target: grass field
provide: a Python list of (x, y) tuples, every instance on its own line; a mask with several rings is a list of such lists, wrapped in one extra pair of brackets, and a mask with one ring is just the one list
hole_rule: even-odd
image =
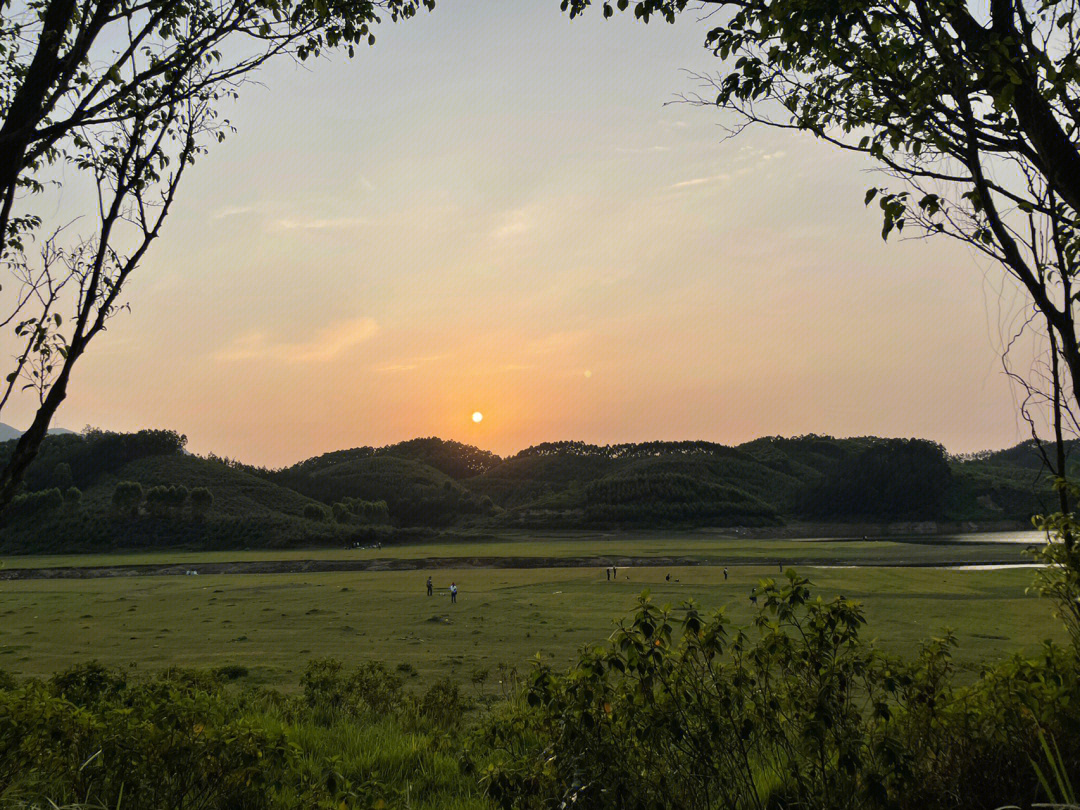
[(245, 550), (206, 552), (193, 552), (180, 550), (69, 555), (20, 555), (0, 558), (0, 566), (10, 568), (105, 566), (136, 564), (190, 564), (252, 560), (297, 560), (308, 559), (367, 560), (383, 558), (401, 559), (491, 557), (687, 557), (720, 565), (782, 560), (792, 564), (807, 560), (856, 564), (868, 562), (903, 564), (911, 563), (1009, 561), (1020, 563), (1031, 560), (1025, 554), (1026, 543), (1036, 543), (1041, 536), (1038, 532), (869, 540), (743, 538), (706, 532), (604, 534), (565, 532), (551, 535), (507, 532), (492, 540), (415, 543), (367, 549), (335, 549)]
[[(603, 641), (646, 587), (661, 604), (692, 598), (709, 611), (725, 605), (736, 623), (750, 622), (749, 590), (761, 577), (776, 577), (779, 548), (790, 566), (800, 550), (821, 545), (798, 541), (730, 541), (721, 558), (744, 563), (732, 568), (727, 583), (717, 566), (621, 568), (617, 582), (607, 582), (602, 568), (458, 569), (423, 571), (99, 578), (82, 580), (32, 580), (0, 583), (0, 668), (19, 675), (45, 675), (87, 659), (152, 671), (172, 665), (206, 667), (234, 664), (249, 668), (248, 682), (294, 688), (307, 659), (333, 655), (349, 664), (376, 658), (392, 665), (411, 664), (421, 682), (445, 673), (467, 682), (476, 668), (489, 668), (496, 682), (500, 663), (523, 672), (536, 652), (559, 663), (568, 663), (582, 644)], [(1061, 635), (1049, 603), (1026, 591), (1034, 575), (1030, 569), (954, 570), (935, 568), (805, 568), (825, 598), (841, 593), (864, 602), (869, 622), (866, 633), (896, 653), (911, 651), (923, 640), (950, 626), (960, 639), (959, 660), (974, 665)], [(620, 543), (618, 554), (715, 554), (716, 541), (690, 537), (673, 544), (642, 538)], [(850, 542), (826, 544), (853, 564), (880, 553), (935, 556), (941, 546)], [(533, 556), (585, 555), (580, 540), (531, 544)], [(524, 556), (517, 541), (456, 547), (461, 555), (497, 556), (497, 549), (514, 549), (513, 556)], [(976, 543), (963, 548), (969, 559), (1002, 557)], [(451, 605), (445, 590), (455, 580), (460, 588), (458, 604)], [(423, 595), (427, 573), (434, 574), (436, 596)], [(436, 556), (435, 546), (404, 548), (405, 552)], [(165, 555), (133, 555), (129, 562), (160, 561)], [(220, 555), (180, 555), (175, 560), (191, 562)], [(102, 558), (91, 556), (63, 563), (102, 564)], [(402, 549), (348, 553), (393, 556)], [(761, 565), (751, 565), (754, 544)]]

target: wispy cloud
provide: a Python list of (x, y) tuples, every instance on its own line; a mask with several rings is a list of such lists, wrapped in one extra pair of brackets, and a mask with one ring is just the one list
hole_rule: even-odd
[(526, 348), (531, 354), (538, 355), (569, 351), (583, 343), (590, 335), (585, 331), (579, 330), (577, 331), (566, 331), (552, 333), (541, 338), (529, 341)]
[(407, 359), (399, 362), (377, 366), (373, 370), (379, 373), (398, 373), (416, 370), (426, 365), (446, 358), (448, 355), (442, 354)]
[(536, 227), (536, 218), (531, 211), (520, 208), (503, 214), (500, 224), (491, 231), (491, 237), (498, 240), (508, 239), (528, 233)]
[(720, 182), (726, 182), (732, 177), (726, 173), (716, 175), (696, 178), (674, 183), (667, 188), (672, 189), (678, 189)]
[(251, 332), (238, 338), (214, 355), (215, 359), (222, 362), (271, 361), (286, 363), (315, 363), (328, 362), (373, 337), (378, 330), (378, 324), (371, 318), (360, 318), (339, 323), (325, 329), (313, 340), (293, 342), (274, 340), (261, 332)]
[(252, 213), (256, 211), (255, 205), (238, 205), (236, 206), (226, 206), (213, 213), (212, 218), (216, 220)]
[(275, 221), (275, 228), (282, 230), (325, 230), (329, 229), (342, 230), (355, 228), (368, 224), (368, 219), (354, 217), (346, 217), (342, 218), (329, 218), (299, 219), (285, 218)]

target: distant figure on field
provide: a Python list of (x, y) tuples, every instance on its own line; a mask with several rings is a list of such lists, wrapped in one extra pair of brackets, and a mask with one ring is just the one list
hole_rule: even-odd
[(728, 569), (726, 566), (723, 570), (723, 577), (724, 581), (727, 581), (728, 577)]
[(606, 568), (606, 573), (607, 581), (611, 581), (611, 570), (610, 568)]
[(617, 579), (617, 568), (614, 566), (612, 566), (612, 575), (613, 579)]
[(782, 561), (778, 560), (778, 564), (780, 573), (783, 573), (783, 565)]
[(672, 580), (671, 579), (670, 573), (665, 576), (665, 580), (668, 581)]
[(427, 596), (433, 596), (433, 583), (432, 578), (430, 575), (427, 579), (426, 588)]
[(457, 588), (456, 584), (452, 582), (449, 591), (450, 589), (451, 603), (456, 603), (457, 592)]
[(752, 588), (749, 598), (752, 605), (757, 605), (756, 586)]

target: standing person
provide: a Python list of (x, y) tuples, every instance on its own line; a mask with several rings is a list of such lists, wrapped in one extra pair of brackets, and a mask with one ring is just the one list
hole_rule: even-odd
[(427, 578), (426, 588), (427, 596), (429, 597), (433, 595), (433, 586), (432, 575)]
[(728, 568), (724, 566), (723, 573), (723, 577), (724, 581), (727, 581), (728, 577)]
[(614, 566), (612, 566), (612, 575), (613, 579), (617, 579), (617, 568)]
[(606, 568), (606, 573), (607, 581), (611, 581), (611, 568)]
[(752, 588), (749, 598), (752, 605), (757, 605), (756, 586)]
[(781, 560), (778, 560), (778, 564), (780, 573), (783, 573), (783, 564)]
[(457, 592), (457, 588), (456, 583), (452, 582), (450, 588), (451, 603), (454, 604), (456, 603)]

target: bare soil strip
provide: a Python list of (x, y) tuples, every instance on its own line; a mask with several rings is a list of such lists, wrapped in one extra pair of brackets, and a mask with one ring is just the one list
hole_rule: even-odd
[[(272, 574), (469, 569), (605, 568), (613, 566), (620, 568), (710, 566), (715, 567), (755, 566), (760, 567), (775, 565), (771, 559), (729, 561), (688, 557), (629, 557), (607, 556), (573, 557), (475, 557), (434, 557), (411, 559), (386, 558), (363, 560), (341, 560), (323, 559), (187, 563), (12, 569), (0, 569), (0, 581), (55, 579), (87, 579), (113, 577), (164, 576), (188, 575), (191, 571), (201, 575)], [(878, 567), (955, 568), (976, 563), (983, 566), (1016, 564), (1016, 558), (974, 561), (966, 559), (923, 561), (917, 560), (860, 560), (855, 564), (845, 559), (824, 557), (791, 561), (791, 567), (811, 567), (834, 566), (874, 568)]]

